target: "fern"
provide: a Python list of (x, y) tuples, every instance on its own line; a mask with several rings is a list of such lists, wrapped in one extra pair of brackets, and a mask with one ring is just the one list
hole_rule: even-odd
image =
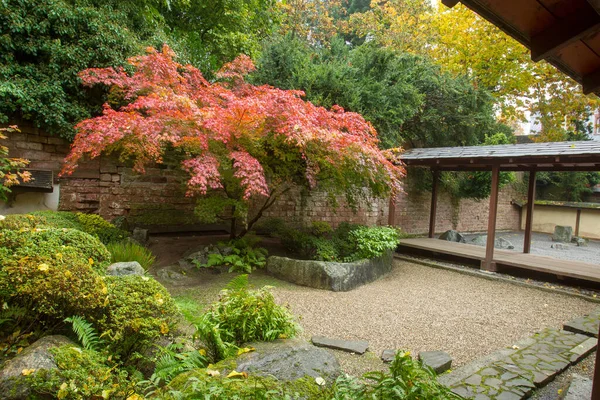
[(87, 321), (83, 317), (77, 316), (73, 316), (65, 319), (64, 321), (72, 324), (72, 329), (85, 349), (98, 351), (103, 342), (99, 337), (93, 325)]
[(247, 288), (249, 284), (248, 276), (247, 274), (243, 274), (238, 276), (233, 279), (226, 285), (226, 289), (228, 290), (237, 291), (242, 290)]

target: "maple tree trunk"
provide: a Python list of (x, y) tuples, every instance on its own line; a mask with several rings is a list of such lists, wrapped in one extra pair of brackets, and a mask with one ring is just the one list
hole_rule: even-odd
[(275, 189), (267, 199), (263, 205), (258, 211), (256, 215), (252, 218), (236, 237), (232, 237), (232, 239), (238, 239), (244, 237), (252, 228), (256, 223), (262, 216), (264, 212), (274, 204), (276, 200), (291, 189), (288, 187), (281, 192), (277, 195), (274, 195)]
[[(238, 237), (236, 237), (237, 225), (237, 218), (236, 218), (233, 216), (232, 216), (230, 226), (230, 240), (234, 240)], [(236, 208), (234, 205), (232, 208), (232, 215), (236, 215), (235, 214), (235, 210)]]

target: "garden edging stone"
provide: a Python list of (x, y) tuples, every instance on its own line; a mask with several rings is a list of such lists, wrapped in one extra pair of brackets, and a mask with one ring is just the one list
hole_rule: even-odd
[(293, 259), (284, 257), (272, 256), (267, 259), (266, 271), (277, 278), (300, 285), (321, 289), (336, 291), (348, 291), (362, 285), (376, 280), (392, 270), (393, 258), (393, 252), (389, 251), (380, 257), (348, 263)]

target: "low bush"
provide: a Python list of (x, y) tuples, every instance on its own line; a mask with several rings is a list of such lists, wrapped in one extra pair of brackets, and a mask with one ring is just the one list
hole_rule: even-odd
[(174, 327), (179, 318), (179, 313), (173, 300), (165, 288), (153, 278), (142, 276), (131, 275), (119, 277), (108, 276), (104, 277), (108, 293), (107, 303), (95, 322), (106, 341), (110, 350), (125, 362), (135, 363), (143, 350), (152, 344), (155, 339), (162, 335), (168, 334)]
[(52, 326), (69, 316), (94, 314), (103, 308), (107, 295), (107, 288), (102, 279), (91, 267), (89, 261), (73, 254), (67, 253), (52, 255), (25, 256), (8, 262), (1, 271), (0, 290), (4, 302), (11, 305), (22, 307), (28, 310), (28, 319), (38, 324)]
[(30, 386), (37, 395), (44, 395), (59, 399), (131, 399), (143, 399), (136, 385), (140, 377), (131, 374), (114, 363), (108, 354), (79, 348), (72, 345), (67, 345), (49, 350), (54, 356), (57, 368), (51, 370), (41, 369), (29, 377)]
[(277, 304), (272, 294), (267, 286), (257, 290), (249, 290), (248, 275), (240, 275), (230, 282), (227, 287), (221, 294), (219, 301), (213, 304), (197, 324), (199, 338), (208, 346), (210, 360), (217, 361), (227, 357), (235, 347), (247, 342), (258, 341), (271, 341), (281, 338), (293, 337), (298, 331), (298, 327), (293, 320), (293, 316), (288, 309)]
[(115, 263), (118, 262), (124, 262), (137, 261), (146, 271), (155, 263), (155, 257), (150, 250), (143, 246), (130, 241), (125, 241), (121, 242), (116, 242), (110, 243), (106, 246), (111, 256), (111, 262)]
[(199, 268), (209, 268), (223, 266), (229, 267), (229, 272), (246, 273), (250, 273), (257, 268), (263, 268), (266, 264), (266, 257), (268, 253), (266, 249), (257, 246), (261, 239), (250, 235), (245, 236), (245, 237), (227, 242), (219, 243), (217, 247), (218, 252), (209, 254), (207, 262), (203, 264), (194, 259), (195, 265)]

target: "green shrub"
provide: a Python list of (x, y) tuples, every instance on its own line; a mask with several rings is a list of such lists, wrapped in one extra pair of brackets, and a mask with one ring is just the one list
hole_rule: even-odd
[(55, 323), (73, 315), (87, 315), (96, 313), (103, 308), (107, 295), (107, 288), (102, 279), (91, 267), (89, 261), (76, 255), (66, 253), (52, 256), (48, 255), (26, 256), (9, 261), (3, 268), (0, 283), (0, 292), (9, 304), (23, 307), (29, 310), (29, 319), (39, 323), (50, 322)]
[(49, 350), (54, 355), (56, 364), (58, 368), (50, 370), (42, 369), (30, 376), (30, 384), (34, 392), (38, 395), (47, 395), (59, 399), (128, 399), (142, 399), (141, 394), (137, 394), (136, 382), (139, 378), (118, 367), (107, 354), (101, 353), (91, 350), (86, 350), (70, 345), (66, 345)]
[(25, 257), (47, 257), (52, 258), (70, 255), (74, 258), (78, 257), (88, 262), (97, 271), (103, 274), (110, 260), (110, 254), (104, 245), (96, 238), (84, 232), (75, 229), (57, 228), (44, 229), (36, 228), (31, 229), (23, 228), (19, 230), (0, 230), (0, 267), (12, 259), (19, 259)]
[[(219, 252), (209, 254), (207, 262), (204, 264), (200, 263), (196, 260), (193, 261), (198, 268), (210, 268), (220, 266), (225, 266), (229, 267), (229, 272), (246, 273), (251, 273), (254, 269), (264, 267), (266, 263), (267, 249), (256, 247), (261, 239), (251, 235), (245, 237), (227, 242), (218, 244)], [(226, 253), (225, 249), (230, 249)]]
[(324, 221), (313, 221), (311, 225), (310, 230), (311, 234), (317, 237), (324, 237), (332, 233), (333, 231), (332, 227), (331, 226), (328, 222)]
[(361, 259), (368, 259), (382, 256), (386, 251), (397, 248), (399, 241), (398, 233), (395, 229), (388, 227), (359, 227), (349, 232), (349, 239), (355, 249), (349, 258), (356, 260)]
[(294, 336), (298, 330), (292, 315), (287, 308), (276, 304), (274, 297), (267, 287), (256, 290), (248, 290), (248, 275), (240, 275), (229, 284), (227, 289), (223, 291), (218, 302), (214, 303), (206, 314), (206, 321), (219, 329), (221, 341), (240, 345), (247, 342), (258, 341), (271, 341), (281, 338), (288, 338)]
[(333, 398), (337, 400), (396, 399), (411, 400), (434, 399), (442, 400), (461, 399), (461, 397), (453, 393), (449, 389), (438, 383), (434, 371), (412, 359), (409, 353), (398, 351), (390, 366), (389, 372), (375, 371), (365, 374), (362, 380), (347, 376), (340, 376), (335, 383), (335, 394)]
[(108, 276), (104, 277), (108, 290), (108, 297), (107, 304), (95, 322), (106, 341), (110, 350), (121, 357), (123, 361), (135, 361), (141, 351), (151, 345), (154, 339), (167, 334), (172, 330), (179, 318), (179, 313), (173, 300), (165, 288), (151, 277), (130, 275), (119, 277)]
[(116, 242), (110, 243), (106, 246), (111, 256), (111, 262), (115, 263), (118, 262), (122, 262), (137, 261), (146, 271), (155, 263), (155, 257), (150, 250), (143, 246), (130, 241), (123, 242)]

